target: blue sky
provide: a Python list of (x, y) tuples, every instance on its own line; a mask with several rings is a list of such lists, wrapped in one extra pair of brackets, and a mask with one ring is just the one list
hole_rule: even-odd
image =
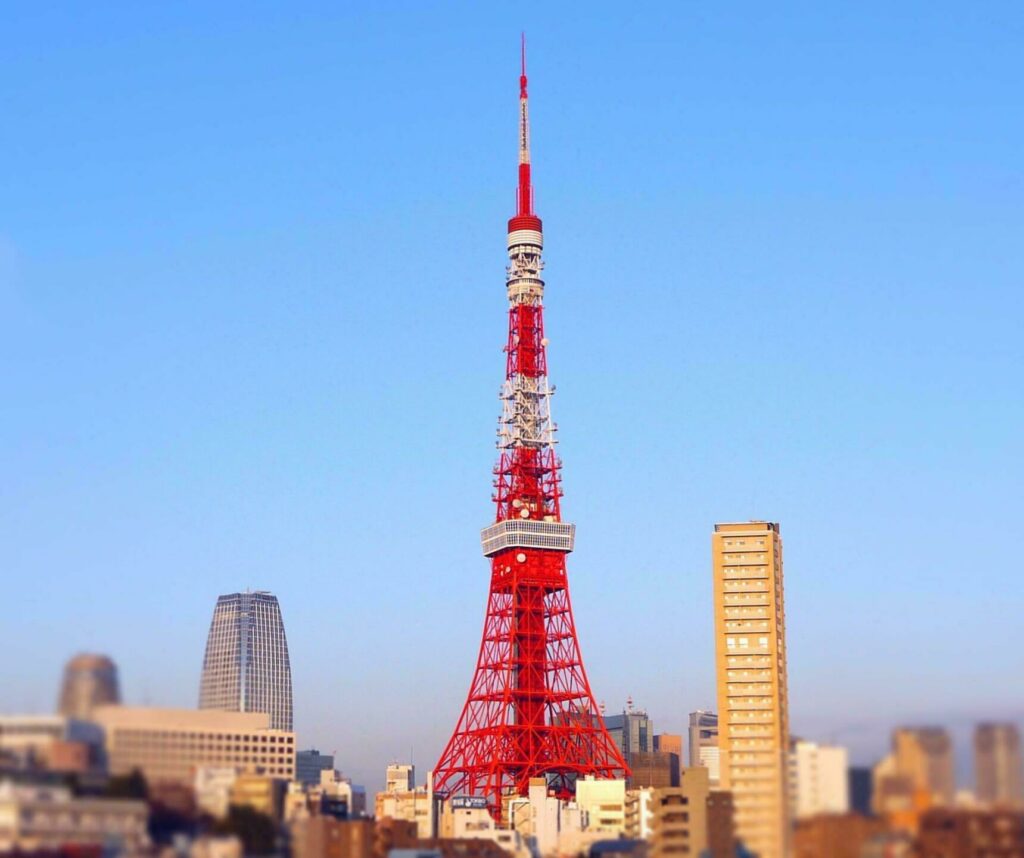
[(477, 534), (493, 513), (488, 494), (504, 337), (503, 242), (515, 186), (518, 32), (528, 30), (537, 208), (545, 221), (549, 354), (565, 472), (564, 514), (579, 527), (569, 575), (584, 655), (596, 694), (614, 712), (630, 694), (664, 730), (681, 730), (689, 709), (714, 707), (709, 535), (715, 520), (777, 519), (784, 539), (793, 731), (849, 744), (863, 763), (883, 753), (893, 723), (946, 722), (962, 732), (978, 717), (1024, 718), (1018, 548), (1022, 517), (1024, 131), (1019, 60), (1024, 14), (1018, 4), (629, 4), (60, 4), (10, 3), (3, 10), (0, 230), (0, 560), (4, 582), (2, 710), (49, 711), (63, 660), (82, 648), (114, 656), (131, 702), (194, 706), (206, 629), (217, 594), (252, 586), (279, 594), (291, 644), (300, 743), (338, 752), (340, 766), (372, 787), (389, 759), (412, 757), (422, 771), (435, 761), (462, 704), (479, 640), (488, 577)]

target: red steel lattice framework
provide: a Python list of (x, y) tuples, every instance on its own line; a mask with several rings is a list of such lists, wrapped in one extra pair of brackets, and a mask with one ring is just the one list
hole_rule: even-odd
[(520, 90), (519, 178), (515, 216), (509, 220), (507, 289), (510, 302), (505, 383), (502, 390), (503, 413), (499, 423), (499, 462), (495, 469), (496, 520), (482, 532), (484, 554), (491, 559), (491, 582), (482, 640), (471, 688), (454, 732), (435, 767), (433, 784), (436, 794), (486, 796), (494, 815), (501, 816), (503, 795), (526, 794), (531, 778), (543, 777), (558, 797), (571, 797), (578, 777), (612, 778), (628, 775), (628, 767), (606, 729), (585, 674), (571, 608), (565, 561), (573, 546), (574, 526), (560, 520), (560, 461), (556, 458), (543, 326), (542, 223), (534, 212), (530, 168), (528, 102), (524, 42)]

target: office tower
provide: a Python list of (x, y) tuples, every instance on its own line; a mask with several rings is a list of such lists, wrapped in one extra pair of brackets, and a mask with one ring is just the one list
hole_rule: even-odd
[(138, 769), (150, 784), (179, 784), (195, 787), (195, 773), (200, 767), (231, 768), (239, 772), (292, 780), (295, 772), (295, 747), (294, 732), (271, 728), (269, 714), (143, 707), (101, 706), (94, 711), (94, 720), (104, 730), (104, 746), (110, 774), (126, 775)]
[(645, 710), (635, 709), (631, 697), (621, 715), (607, 716), (604, 721), (606, 729), (628, 765), (632, 753), (653, 751), (654, 732), (652, 724)]
[(401, 764), (395, 763), (387, 766), (386, 775), (385, 792), (405, 791), (412, 791), (415, 787), (415, 767), (411, 764)]
[(94, 706), (120, 703), (120, 694), (117, 667), (108, 656), (92, 654), (79, 654), (72, 658), (65, 666), (58, 705), (58, 713), (68, 718), (89, 720)]
[(308, 786), (314, 786), (320, 783), (322, 771), (334, 771), (334, 755), (321, 754), (317, 749), (300, 750), (296, 754), (295, 767), (296, 771), (295, 778), (298, 782)]
[(791, 757), (792, 767), (791, 771), (792, 809), (796, 819), (805, 819), (824, 814), (846, 814), (849, 809), (848, 754), (845, 748), (835, 746), (819, 745), (813, 742), (799, 740), (794, 743)]
[(566, 555), (573, 550), (575, 526), (561, 519), (561, 464), (555, 452), (555, 425), (552, 419), (543, 317), (542, 222), (533, 210), (525, 47), (520, 81), (519, 152), (517, 210), (508, 223), (506, 285), (508, 306), (503, 407), (498, 433), (499, 460), (494, 472), (495, 520), (481, 534), (483, 553), (490, 561), (490, 586), (482, 636), (470, 689), (452, 735), (434, 768), (433, 786), (439, 796), (469, 795), (486, 797), (494, 815), (500, 818), (508, 795), (526, 796), (533, 778), (544, 777), (557, 798), (569, 798), (579, 777), (613, 778), (628, 769), (604, 725), (586, 675), (569, 596)]
[(210, 628), (204, 657), (198, 708), (242, 712), (264, 712), (270, 715), (271, 726), (275, 729), (291, 731), (293, 723), (292, 688), (290, 665), (285, 630), (277, 597), (266, 591), (248, 591), (220, 596), (217, 601)]
[(932, 805), (949, 806), (953, 803), (955, 788), (953, 753), (951, 737), (945, 729), (936, 727), (906, 727), (896, 729), (893, 734), (893, 755), (896, 775), (906, 778), (915, 794), (924, 794)]
[(1022, 781), (1022, 759), (1020, 734), (1015, 724), (1007, 723), (978, 724), (975, 730), (974, 739), (976, 785), (977, 798), (981, 802), (994, 805), (1018, 806), (1024, 803), (1024, 785)]
[(737, 837), (762, 858), (783, 858), (788, 854), (789, 830), (787, 751), (789, 744), (782, 547), (778, 524), (766, 522), (716, 524), (712, 539), (721, 787), (733, 793)]
[(688, 744), (688, 763), (690, 767), (703, 767), (708, 769), (711, 788), (716, 788), (720, 782), (720, 764), (718, 718), (716, 713), (699, 710), (689, 714)]

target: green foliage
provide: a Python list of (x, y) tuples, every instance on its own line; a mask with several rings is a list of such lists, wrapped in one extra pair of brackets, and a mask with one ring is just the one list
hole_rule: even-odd
[(106, 788), (106, 796), (111, 798), (134, 799), (146, 800), (148, 796), (148, 785), (144, 775), (136, 768), (129, 775), (111, 777)]
[(275, 851), (277, 834), (275, 824), (271, 818), (247, 806), (231, 805), (227, 817), (216, 824), (215, 832), (219, 834), (233, 834), (241, 840), (246, 855), (266, 855)]

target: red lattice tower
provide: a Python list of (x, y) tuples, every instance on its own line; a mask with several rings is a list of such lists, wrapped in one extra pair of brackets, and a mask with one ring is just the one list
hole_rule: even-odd
[(573, 548), (575, 526), (560, 519), (560, 462), (555, 455), (555, 425), (551, 419), (543, 319), (542, 224), (534, 212), (530, 169), (528, 105), (524, 42), (520, 92), (519, 177), (516, 214), (508, 223), (507, 293), (510, 302), (505, 383), (502, 390), (503, 412), (498, 425), (500, 457), (495, 473), (496, 521), (482, 532), (483, 553), (491, 559), (491, 582), (482, 640), (474, 677), (458, 723), (434, 770), (434, 791), (442, 796), (467, 795), (486, 796), (494, 816), (502, 815), (502, 795), (525, 795), (531, 778), (543, 777), (558, 797), (570, 798), (580, 777), (613, 778), (628, 775), (628, 767), (606, 729), (585, 674), (570, 603), (565, 557)]

